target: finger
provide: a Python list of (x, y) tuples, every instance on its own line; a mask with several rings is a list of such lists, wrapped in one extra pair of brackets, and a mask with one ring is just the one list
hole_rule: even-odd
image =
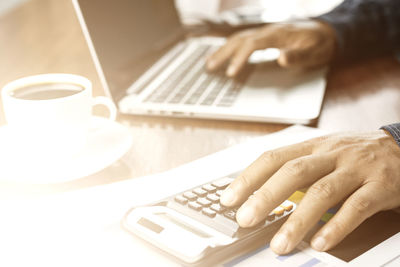
[(335, 157), (331, 154), (325, 154), (321, 155), (312, 155), (299, 158), (289, 161), (282, 166), (269, 180), (246, 201), (238, 211), (236, 219), (241, 227), (251, 227), (257, 224), (267, 216), (272, 210), (278, 206), (294, 192), (298, 189), (306, 187), (333, 171), (335, 167)]
[(311, 142), (304, 142), (266, 152), (262, 155), (241, 173), (228, 187), (221, 196), (221, 204), (228, 206), (234, 206), (240, 204), (245, 200), (281, 167), (285, 163), (290, 160), (310, 154), (311, 154), (312, 150)]
[(371, 183), (369, 183), (360, 188), (347, 199), (340, 209), (325, 226), (315, 234), (311, 242), (311, 246), (315, 249), (321, 251), (325, 251), (333, 247), (341, 241), (365, 220), (377, 212), (383, 209), (386, 202), (391, 196), (384, 188), (375, 186)]
[(246, 64), (249, 58), (253, 52), (259, 49), (263, 49), (273, 47), (279, 48), (278, 42), (275, 34), (270, 33), (264, 35), (260, 31), (259, 34), (263, 36), (255, 36), (257, 35), (251, 37), (245, 38), (241, 41), (241, 45), (239, 45), (231, 60), (226, 72), (227, 77), (233, 77), (237, 75), (240, 71)]
[(334, 206), (353, 192), (360, 186), (360, 179), (352, 179), (352, 177), (342, 171), (334, 171), (313, 184), (309, 189), (301, 202), (293, 213), (275, 236), (271, 242), (271, 247), (277, 254), (286, 254), (293, 250), (306, 234), (319, 220), (328, 209)]
[(206, 66), (208, 70), (212, 71), (216, 70), (229, 60), (234, 53), (237, 48), (240, 44), (238, 38), (230, 38), (232, 39), (228, 39), (226, 43), (210, 56), (207, 59)]
[(240, 46), (232, 58), (228, 67), (226, 71), (226, 75), (229, 77), (233, 77), (237, 75), (247, 62), (251, 54), (255, 51), (255, 47), (254, 46), (249, 44), (248, 45), (244, 45)]
[(307, 62), (310, 56), (314, 51), (311, 50), (311, 48), (293, 48), (289, 49), (285, 49), (281, 50), (281, 53), (278, 59), (278, 64), (283, 67), (287, 68), (294, 67), (305, 67), (305, 65), (309, 63)]

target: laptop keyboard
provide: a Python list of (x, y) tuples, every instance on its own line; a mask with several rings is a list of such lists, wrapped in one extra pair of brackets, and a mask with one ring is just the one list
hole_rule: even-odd
[(238, 77), (234, 79), (227, 78), (222, 71), (211, 73), (205, 71), (205, 56), (215, 49), (215, 46), (203, 45), (197, 48), (167, 79), (144, 100), (144, 102), (153, 103), (181, 104), (186, 105), (216, 106), (219, 107), (229, 107), (233, 105), (242, 87), (244, 82), (248, 75), (248, 72), (244, 72)]

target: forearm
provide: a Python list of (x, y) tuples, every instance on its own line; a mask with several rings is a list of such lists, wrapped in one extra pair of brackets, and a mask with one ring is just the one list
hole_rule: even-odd
[(328, 23), (335, 29), (337, 37), (337, 48), (335, 60), (354, 59), (381, 54), (386, 54), (391, 53), (395, 50), (400, 48), (400, 1), (396, 0), (347, 0), (330, 12), (315, 19), (317, 19)]

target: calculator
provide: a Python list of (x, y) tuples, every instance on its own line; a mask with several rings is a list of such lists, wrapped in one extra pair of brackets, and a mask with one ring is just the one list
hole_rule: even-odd
[(183, 265), (188, 266), (204, 266), (226, 262), (267, 244), (288, 216), (296, 208), (296, 204), (288, 200), (285, 201), (268, 215), (264, 221), (251, 228), (241, 228), (236, 221), (236, 212), (239, 207), (226, 207), (220, 204), (219, 200), (223, 191), (234, 179), (227, 176), (190, 189), (151, 204), (130, 209), (123, 218), (122, 225), (126, 230), (143, 239), (163, 253), (173, 258)]

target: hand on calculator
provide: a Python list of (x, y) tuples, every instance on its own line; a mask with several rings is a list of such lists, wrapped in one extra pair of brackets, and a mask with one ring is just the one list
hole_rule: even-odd
[(184, 191), (144, 206), (134, 207), (127, 212), (122, 221), (122, 225), (125, 229), (162, 250), (184, 265), (199, 266), (213, 266), (218, 263), (226, 262), (256, 249), (266, 244), (279, 227), (296, 208), (296, 204), (288, 200), (278, 204), (267, 216), (253, 227), (245, 228), (240, 227), (236, 221), (236, 215), (237, 207), (227, 207), (220, 204), (220, 196), (223, 191), (234, 179), (229, 177), (223, 177)]
[(287, 254), (303, 239), (306, 234), (328, 209), (343, 201), (344, 203), (335, 216), (314, 235), (311, 244), (313, 248), (322, 251), (332, 248), (366, 219), (379, 211), (400, 208), (400, 149), (391, 136), (380, 130), (374, 132), (362, 134), (337, 134), (318, 138), (264, 153), (241, 174), (230, 185), (221, 195), (221, 203), (226, 206), (236, 206), (242, 204), (237, 212), (236, 219), (241, 227), (250, 227), (255, 225), (265, 218), (271, 211), (294, 192), (299, 189), (309, 187), (304, 198), (297, 208), (280, 229), (271, 242), (271, 247), (277, 254)]

